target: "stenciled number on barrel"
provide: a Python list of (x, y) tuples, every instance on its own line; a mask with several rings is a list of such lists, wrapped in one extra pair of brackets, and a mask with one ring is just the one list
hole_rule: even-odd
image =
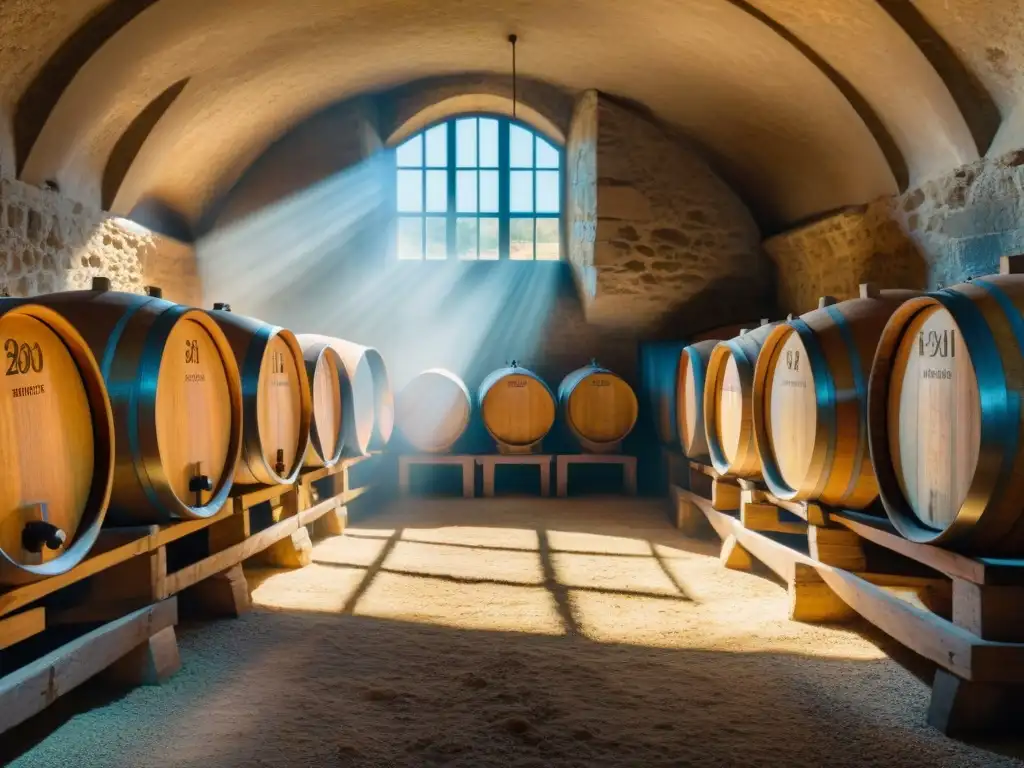
[(24, 342), (20, 343), (11, 337), (5, 341), (4, 347), (9, 364), (6, 372), (7, 376), (23, 374), (27, 374), (30, 370), (37, 373), (42, 372), (44, 363), (42, 349), (38, 342), (31, 345)]
[(199, 364), (199, 342), (195, 339), (185, 341), (185, 360), (186, 364)]
[(799, 350), (786, 350), (786, 364), (788, 369), (792, 371), (799, 371), (800, 358), (800, 354)]
[(284, 354), (280, 352), (272, 353), (272, 374), (282, 374), (285, 372), (284, 359)]
[(919, 334), (918, 345), (920, 358), (926, 356), (930, 357), (951, 358), (955, 357), (956, 335), (955, 330), (945, 330), (940, 332), (933, 330), (926, 332), (922, 330)]

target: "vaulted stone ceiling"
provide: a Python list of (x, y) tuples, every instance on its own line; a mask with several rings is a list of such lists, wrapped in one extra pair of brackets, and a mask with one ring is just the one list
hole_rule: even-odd
[(841, 206), (860, 203), (972, 161), (982, 154), (996, 154), (1024, 145), (1024, 1), (1016, 0), (434, 0), (1, 0), (0, 5), (0, 173), (38, 185), (55, 180), (66, 195), (95, 207), (104, 202), (103, 172), (111, 162), (122, 165), (123, 181), (106, 195), (114, 212), (128, 214), (142, 201), (157, 199), (192, 225), (274, 139), (312, 113), (334, 101), (432, 76), (464, 72), (507, 73), (509, 65), (508, 32), (520, 34), (519, 69), (523, 75), (572, 92), (592, 87), (640, 103), (706, 149), (768, 228), (778, 228)]

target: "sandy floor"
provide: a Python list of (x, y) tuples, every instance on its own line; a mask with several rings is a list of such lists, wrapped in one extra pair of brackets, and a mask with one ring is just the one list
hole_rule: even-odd
[(113, 694), (86, 685), (0, 745), (0, 761), (20, 753), (13, 765), (136, 768), (151, 766), (514, 766), (1004, 766), (1024, 764), (996, 752), (948, 740), (923, 724), (929, 688), (879, 649), (878, 639), (855, 630), (805, 626), (786, 620), (786, 592), (767, 578), (721, 569), (715, 545), (682, 539), (665, 521), (660, 503), (622, 500), (546, 500), (406, 501), (315, 547), (315, 564), (299, 571), (252, 573), (256, 610), (244, 618), (182, 627), (179, 634), (184, 667), (167, 685)]

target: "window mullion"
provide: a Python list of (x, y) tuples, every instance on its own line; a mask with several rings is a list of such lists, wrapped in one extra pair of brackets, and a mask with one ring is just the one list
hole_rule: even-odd
[(502, 119), (499, 123), (498, 137), (499, 141), (498, 152), (499, 194), (499, 259), (510, 259), (510, 227), (509, 206), (510, 181), (509, 164), (510, 121)]
[(456, 146), (455, 125), (454, 121), (448, 121), (446, 130), (447, 150), (447, 161), (446, 165), (448, 190), (447, 199), (446, 226), (446, 258), (455, 258), (457, 254), (456, 197), (456, 162), (455, 158)]

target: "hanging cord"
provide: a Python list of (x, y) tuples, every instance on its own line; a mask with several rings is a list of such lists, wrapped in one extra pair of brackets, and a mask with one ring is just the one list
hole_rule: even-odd
[(508, 40), (512, 47), (512, 98), (513, 102), (512, 107), (512, 115), (515, 120), (516, 117), (517, 95), (516, 56), (516, 51), (517, 35), (513, 34), (509, 34)]

